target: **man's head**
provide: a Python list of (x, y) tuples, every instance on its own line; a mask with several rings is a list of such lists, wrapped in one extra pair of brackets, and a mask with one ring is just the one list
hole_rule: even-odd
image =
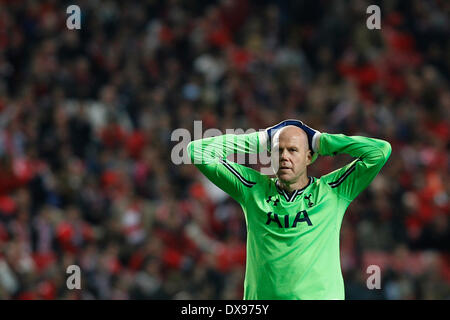
[(278, 165), (274, 167), (277, 176), (282, 182), (290, 184), (297, 182), (300, 177), (306, 173), (307, 166), (312, 162), (312, 155), (309, 149), (308, 140), (306, 133), (298, 127), (294, 126), (286, 126), (275, 134), (273, 141), (273, 146), (272, 151), (275, 158), (273, 161), (277, 161), (277, 155), (278, 157)]

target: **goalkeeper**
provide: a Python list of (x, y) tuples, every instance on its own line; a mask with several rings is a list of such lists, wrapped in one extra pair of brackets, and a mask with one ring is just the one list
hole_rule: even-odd
[[(187, 146), (191, 160), (204, 175), (238, 202), (243, 209), (247, 226), (247, 254), (244, 287), (244, 300), (304, 299), (344, 299), (344, 285), (340, 264), (339, 240), (341, 223), (345, 212), (352, 200), (368, 186), (386, 162), (392, 150), (388, 142), (372, 138), (339, 134), (320, 133), (297, 120), (286, 120), (266, 130), (249, 134), (236, 135), (230, 134), (193, 141)], [(268, 149), (272, 157), (272, 164), (276, 177), (272, 178), (247, 167), (227, 160), (228, 155), (238, 153), (258, 153)], [(350, 164), (318, 178), (307, 175), (307, 167), (319, 156), (333, 156), (337, 154), (348, 154), (355, 158)]]

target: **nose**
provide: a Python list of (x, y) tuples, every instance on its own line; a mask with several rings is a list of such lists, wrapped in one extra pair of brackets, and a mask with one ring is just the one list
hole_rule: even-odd
[(283, 160), (287, 161), (288, 159), (288, 153), (286, 149), (283, 149), (280, 153), (280, 158), (281, 162)]

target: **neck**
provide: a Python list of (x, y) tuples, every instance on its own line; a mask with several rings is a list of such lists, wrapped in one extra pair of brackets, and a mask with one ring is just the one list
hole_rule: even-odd
[(309, 182), (309, 177), (305, 174), (299, 178), (299, 179), (292, 183), (285, 181), (278, 180), (279, 182), (279, 186), (286, 191), (290, 192), (290, 193), (296, 190), (304, 188)]

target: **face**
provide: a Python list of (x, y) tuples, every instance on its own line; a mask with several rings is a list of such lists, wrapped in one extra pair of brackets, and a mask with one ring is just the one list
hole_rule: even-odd
[(278, 145), (276, 142), (276, 137), (273, 147), (278, 150), (278, 157), (279, 161), (278, 165), (277, 176), (281, 181), (291, 184), (296, 182), (303, 174), (306, 174), (306, 168), (311, 162), (311, 153), (308, 147), (308, 143), (306, 133), (298, 127), (289, 126), (281, 130), (278, 137)]

